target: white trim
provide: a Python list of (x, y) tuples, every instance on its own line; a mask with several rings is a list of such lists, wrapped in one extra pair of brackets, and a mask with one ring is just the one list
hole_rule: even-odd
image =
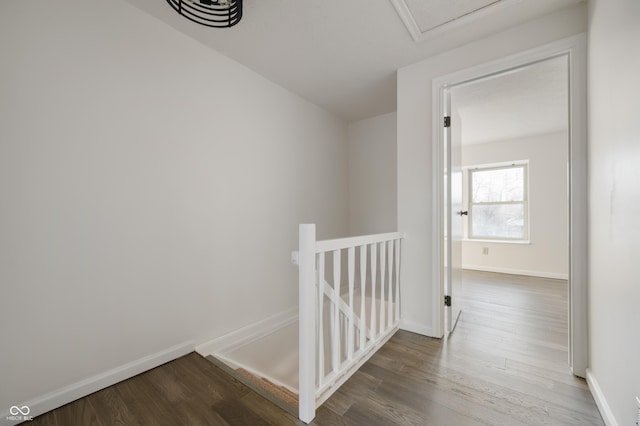
[(574, 375), (585, 377), (588, 364), (588, 305), (587, 301), (588, 269), (587, 263), (588, 255), (588, 194), (587, 121), (587, 37), (585, 33), (571, 39), (567, 48), (569, 55), (570, 92), (569, 101), (569, 191), (569, 275), (570, 279), (569, 294), (569, 319), (570, 325), (569, 336), (569, 362)]
[(359, 236), (328, 240), (316, 241), (316, 253), (326, 252), (365, 245), (401, 239), (403, 237), (402, 233), (396, 232), (390, 233)]
[[(524, 159), (526, 160), (505, 161), (502, 162), (486, 163), (472, 165), (462, 166), (462, 170), (485, 169), (500, 168), (513, 166), (520, 165), (529, 165), (530, 161), (529, 159)], [(549, 134), (554, 134), (559, 132), (552, 132)]]
[(494, 239), (496, 240), (488, 239), (477, 239), (463, 238), (462, 241), (464, 243), (482, 243), (487, 244), (485, 243), (493, 244), (491, 243), (504, 244), (527, 245), (531, 245), (531, 241), (529, 239), (525, 240), (514, 240)]
[(294, 307), (282, 312), (266, 318), (214, 339), (200, 344), (195, 347), (196, 352), (205, 357), (209, 355), (217, 356), (221, 354), (230, 352), (276, 331), (298, 320), (298, 308)]
[(432, 296), (431, 300), (432, 306), (432, 320), (433, 328), (432, 333), (436, 332), (436, 337), (444, 337), (444, 311), (442, 305), (444, 294), (444, 284), (446, 272), (444, 265), (444, 256), (446, 248), (444, 241), (444, 191), (442, 190), (444, 183), (443, 175), (444, 171), (443, 163), (444, 155), (444, 142), (441, 136), (441, 124), (446, 112), (443, 104), (444, 98), (444, 89), (436, 85), (434, 80), (432, 90), (433, 115), (432, 120), (432, 168), (433, 172), (432, 187), (432, 233), (433, 237), (432, 242)]
[(597, 406), (604, 421), (607, 426), (618, 426), (618, 422), (617, 422), (609, 405), (595, 377), (591, 371), (588, 368), (586, 371), (586, 378), (588, 386), (593, 396)]
[(441, 157), (443, 132), (440, 124), (444, 115), (443, 105), (445, 88), (498, 74), (551, 58), (567, 55), (569, 63), (570, 97), (569, 173), (570, 189), (569, 199), (570, 235), (569, 240), (570, 280), (569, 293), (569, 363), (574, 375), (584, 377), (588, 363), (587, 300), (587, 213), (588, 209), (587, 176), (586, 48), (587, 42), (586, 33), (581, 33), (549, 44), (445, 75), (432, 80), (432, 134), (433, 156), (433, 209), (434, 215), (432, 227), (434, 232), (433, 247), (433, 296), (432, 304), (434, 328), (441, 328), (444, 321), (444, 311), (442, 301), (442, 252), (443, 248), (442, 225), (442, 209), (443, 167)]
[(499, 267), (481, 266), (473, 265), (463, 265), (462, 268), (466, 270), (473, 270), (487, 272), (491, 272), (515, 275), (538, 277), (544, 278), (564, 280), (568, 280), (568, 274), (539, 271), (524, 270), (514, 269)]
[[(434, 78), (432, 85), (435, 95), (439, 94), (439, 89), (448, 87), (457, 86), (470, 83), (474, 81), (502, 74), (532, 64), (568, 54), (573, 50), (586, 46), (586, 33), (581, 33), (570, 37), (522, 52), (518, 53), (496, 60), (453, 72), (449, 74)], [(442, 122), (439, 117), (437, 122)]]
[(438, 334), (434, 333), (433, 328), (429, 327), (425, 327), (424, 325), (404, 319), (401, 319), (399, 326), (399, 329), (410, 332), (430, 337), (438, 338), (442, 337), (442, 334)]
[(391, 0), (392, 3), (401, 19), (415, 42), (421, 42), (442, 34), (454, 29), (468, 24), (471, 22), (494, 13), (507, 6), (523, 1), (524, 0), (501, 0), (472, 12), (461, 16), (423, 32), (418, 25), (411, 11), (404, 0)]
[(403, 22), (412, 37), (414, 41), (419, 42), (422, 36), (422, 33), (415, 20), (405, 1), (403, 0), (391, 0), (391, 1), (397, 12), (400, 18)]
[(253, 368), (237, 362), (225, 356), (217, 353), (214, 357), (225, 364), (229, 367), (234, 370), (243, 369), (247, 371), (257, 377), (263, 378), (269, 381), (273, 384), (277, 386), (282, 387), (298, 395), (298, 389), (292, 387), (269, 375), (259, 371)]
[[(530, 211), (529, 194), (530, 190), (529, 185), (529, 160), (520, 160), (511, 164), (496, 166), (483, 166), (479, 165), (463, 168), (466, 173), (463, 179), (463, 196), (466, 200), (466, 205), (464, 208), (467, 210), (468, 218), (464, 231), (467, 240), (482, 240), (511, 241), (525, 243), (529, 243), (530, 239)], [(500, 237), (492, 238), (486, 235), (478, 237), (472, 236), (474, 223), (473, 216), (474, 206), (500, 206), (503, 205), (522, 205), (523, 211), (524, 226), (522, 238), (512, 238)], [(474, 202), (472, 195), (474, 174), (484, 172), (509, 169), (522, 169), (523, 179), (522, 183), (523, 193), (523, 199), (519, 201), (489, 202)]]
[[(36, 416), (40, 415), (110, 386), (185, 355), (194, 350), (194, 342), (189, 341), (171, 347), (157, 353), (139, 359), (53, 391), (26, 402), (14, 404), (22, 407), (26, 405), (30, 408), (29, 416)], [(7, 420), (10, 411), (3, 411), (0, 415), (0, 425), (15, 425), (16, 421)]]

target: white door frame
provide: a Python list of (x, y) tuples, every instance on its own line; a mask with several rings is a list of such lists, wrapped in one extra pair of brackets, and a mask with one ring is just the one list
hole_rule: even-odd
[(442, 230), (443, 218), (443, 169), (442, 160), (443, 140), (442, 121), (444, 116), (443, 105), (443, 90), (449, 87), (480, 78), (489, 76), (555, 57), (567, 56), (569, 67), (569, 218), (569, 364), (574, 375), (585, 377), (588, 364), (587, 327), (587, 145), (587, 79), (586, 34), (582, 33), (556, 42), (467, 69), (444, 75), (433, 80), (432, 87), (433, 124), (432, 128), (433, 152), (433, 236), (433, 325), (441, 337), (444, 333), (443, 277), (445, 273), (442, 260), (445, 248)]

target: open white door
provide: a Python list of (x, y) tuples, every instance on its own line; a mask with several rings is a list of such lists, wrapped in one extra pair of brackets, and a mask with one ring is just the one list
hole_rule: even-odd
[(461, 312), (460, 305), (454, 294), (462, 287), (462, 255), (463, 217), (467, 217), (467, 212), (463, 211), (463, 186), (461, 160), (462, 153), (461, 146), (460, 120), (458, 114), (452, 114), (456, 109), (452, 107), (453, 97), (450, 89), (446, 89), (444, 93), (444, 110), (446, 115), (443, 122), (445, 148), (444, 153), (445, 162), (444, 167), (445, 172), (444, 181), (446, 186), (445, 191), (444, 233), (445, 237), (445, 278), (446, 332), (451, 333), (454, 329)]

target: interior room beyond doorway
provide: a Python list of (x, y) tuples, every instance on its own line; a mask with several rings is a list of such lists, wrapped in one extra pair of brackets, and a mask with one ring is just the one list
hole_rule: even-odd
[[(452, 206), (460, 205), (459, 215), (461, 220), (460, 243), (452, 242), (451, 263), (451, 279), (457, 303), (452, 310), (474, 318), (478, 315), (477, 284), (478, 274), (491, 273), (501, 282), (500, 292), (492, 294), (508, 311), (524, 304), (529, 309), (555, 309), (550, 314), (559, 318), (568, 318), (569, 236), (569, 185), (568, 181), (569, 147), (569, 93), (567, 56), (559, 56), (450, 88), (451, 140), (451, 186), (462, 186), (459, 194), (452, 188)], [(564, 303), (548, 304), (531, 292), (516, 292), (523, 279), (531, 285), (558, 286), (557, 291), (564, 292)], [(567, 369), (567, 340), (563, 349), (555, 347), (554, 351), (563, 351), (563, 367)], [(550, 345), (557, 345), (557, 336), (540, 335), (541, 341), (547, 338)], [(545, 326), (534, 322), (540, 317), (534, 315), (527, 320), (530, 327)], [(452, 240), (456, 239), (456, 229), (451, 229)], [(454, 311), (451, 329), (457, 318)], [(457, 226), (453, 215), (451, 227)], [(549, 354), (539, 353), (543, 360)], [(568, 340), (566, 328), (563, 335)], [(460, 154), (456, 159), (456, 148)]]

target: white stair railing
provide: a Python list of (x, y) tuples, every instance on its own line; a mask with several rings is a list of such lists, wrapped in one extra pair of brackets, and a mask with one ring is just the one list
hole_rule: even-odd
[[(397, 331), (400, 318), (400, 288), (401, 234), (391, 233), (322, 241), (316, 241), (315, 224), (301, 224), (299, 232), (299, 250), (297, 254), (297, 262), (299, 266), (299, 418), (308, 424), (315, 416), (315, 410), (335, 391)], [(346, 269), (341, 265), (346, 261)]]

